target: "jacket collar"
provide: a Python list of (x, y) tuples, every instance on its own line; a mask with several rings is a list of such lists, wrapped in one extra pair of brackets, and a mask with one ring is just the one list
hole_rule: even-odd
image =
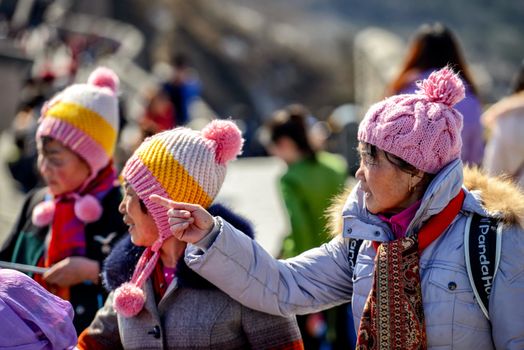
[[(451, 199), (455, 197), (461, 188), (463, 180), (462, 167), (462, 163), (459, 158), (446, 166), (438, 173), (429, 185), (422, 199), (421, 204), (412, 221), (409, 225), (406, 232), (406, 236), (412, 235), (414, 231), (418, 231), (427, 220), (432, 216), (439, 213), (444, 209)], [(366, 210), (365, 197), (359, 181), (348, 197), (342, 211), (343, 219), (343, 236), (350, 238), (370, 240), (383, 242), (393, 240), (394, 236), (387, 224)]]

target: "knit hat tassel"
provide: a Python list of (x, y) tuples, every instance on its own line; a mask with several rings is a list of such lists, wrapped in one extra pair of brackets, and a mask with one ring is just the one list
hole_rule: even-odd
[(145, 294), (142, 288), (145, 281), (149, 276), (155, 267), (159, 257), (158, 251), (154, 252), (149, 261), (148, 258), (152, 250), (149, 246), (143, 253), (138, 262), (130, 282), (126, 282), (116, 289), (113, 302), (113, 306), (117, 313), (128, 318), (137, 315), (143, 308), (146, 298)]

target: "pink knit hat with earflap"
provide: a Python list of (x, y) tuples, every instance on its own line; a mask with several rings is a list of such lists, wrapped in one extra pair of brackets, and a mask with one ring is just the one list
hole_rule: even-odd
[(155, 221), (159, 235), (158, 239), (144, 251), (137, 264), (130, 282), (125, 283), (115, 290), (113, 308), (121, 315), (127, 317), (135, 316), (142, 310), (145, 300), (143, 285), (154, 269), (159, 257), (159, 251), (164, 241), (172, 236), (168, 221), (167, 210), (149, 199), (149, 195), (156, 194), (177, 201), (198, 204), (205, 208), (209, 207), (221, 188), (226, 172), (226, 164), (240, 154), (243, 142), (240, 130), (233, 122), (224, 120), (214, 120), (200, 132), (182, 127), (162, 132), (146, 139), (126, 163), (122, 173), (125, 180), (136, 192)]
[(59, 141), (84, 159), (90, 168), (92, 177), (96, 176), (99, 170), (105, 167), (113, 157), (118, 134), (119, 126), (118, 100), (117, 95), (119, 83), (119, 78), (111, 69), (104, 67), (98, 67), (89, 76), (86, 84), (74, 84), (66, 88), (45, 104), (41, 114), (36, 135), (39, 138), (47, 136)]
[[(119, 125), (118, 100), (117, 95), (119, 84), (119, 78), (111, 69), (104, 67), (98, 67), (89, 76), (86, 84), (74, 84), (66, 88), (46, 103), (42, 109), (36, 134), (36, 138), (49, 137), (60, 142), (83, 159), (88, 165), (90, 169), (90, 175), (82, 187), (86, 186), (97, 174), (100, 170), (107, 166), (113, 157), (118, 135)], [(103, 211), (98, 199), (89, 194), (83, 196), (71, 194), (76, 197), (74, 210), (76, 217), (85, 223), (97, 221), (101, 216)], [(35, 225), (41, 227), (48, 225), (53, 219), (55, 207), (54, 201), (46, 200), (35, 206), (32, 216), (32, 220)]]
[(461, 80), (450, 68), (446, 67), (432, 73), (427, 79), (417, 83), (419, 90), (414, 94), (405, 94), (392, 96), (371, 106), (359, 126), (358, 135), (358, 140), (371, 144), (404, 160), (418, 169), (431, 174), (435, 174), (452, 161), (460, 157), (462, 144), (461, 137), (461, 131), (463, 124), (463, 117), (453, 106), (462, 100), (465, 96), (465, 89)]

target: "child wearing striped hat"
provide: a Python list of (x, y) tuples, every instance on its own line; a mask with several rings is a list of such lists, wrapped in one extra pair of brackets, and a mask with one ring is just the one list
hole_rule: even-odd
[(107, 348), (142, 349), (164, 348), (169, 349), (207, 349), (211, 348), (230, 349), (303, 349), (301, 337), (294, 317), (288, 318), (272, 316), (246, 308), (191, 271), (183, 260), (186, 243), (175, 238), (171, 233), (166, 209), (148, 199), (153, 193), (174, 200), (195, 203), (231, 220), (238, 228), (242, 227), (248, 236), (253, 236), (251, 226), (247, 222), (224, 207), (213, 202), (221, 187), (225, 177), (227, 163), (235, 158), (240, 153), (243, 141), (240, 131), (232, 121), (213, 120), (201, 132), (182, 127), (160, 133), (146, 139), (126, 163), (122, 173), (124, 180), (125, 195), (120, 207), (123, 219), (129, 227), (130, 238), (120, 242), (105, 262), (103, 275), (106, 286), (112, 291), (103, 309), (99, 311), (92, 324), (80, 335), (78, 347), (82, 349), (103, 349)]
[(18, 221), (0, 251), (0, 259), (16, 263), (40, 267), (44, 274), (33, 274), (35, 280), (55, 294), (71, 302), (75, 311), (74, 325), (79, 333), (89, 325), (98, 309), (102, 306), (107, 294), (99, 282), (100, 267), (103, 260), (110, 252), (112, 244), (127, 231), (121, 221), (118, 206), (121, 199), (121, 194), (113, 162), (113, 158), (118, 132), (118, 102), (117, 95), (119, 79), (113, 71), (103, 66), (92, 72), (86, 84), (73, 84), (62, 91), (46, 103), (42, 111), (36, 135), (38, 154), (38, 169), (46, 184), (44, 188), (36, 189), (28, 195)]

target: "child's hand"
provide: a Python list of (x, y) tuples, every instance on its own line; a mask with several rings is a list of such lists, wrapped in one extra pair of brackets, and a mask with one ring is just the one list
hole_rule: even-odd
[(175, 202), (169, 199), (156, 195), (151, 195), (150, 200), (157, 204), (164, 206), (168, 210), (167, 212), (169, 219), (170, 229), (174, 236), (178, 239), (185, 242), (192, 243), (198, 242), (203, 238), (213, 229), (214, 221), (212, 216), (203, 208), (199, 205), (179, 202)]
[(97, 261), (83, 257), (74, 256), (66, 258), (58, 262), (51, 267), (49, 269), (43, 276), (44, 280), (48, 283), (57, 285), (61, 287), (70, 287), (86, 281), (90, 281), (96, 284), (98, 283), (100, 270), (100, 266)]

